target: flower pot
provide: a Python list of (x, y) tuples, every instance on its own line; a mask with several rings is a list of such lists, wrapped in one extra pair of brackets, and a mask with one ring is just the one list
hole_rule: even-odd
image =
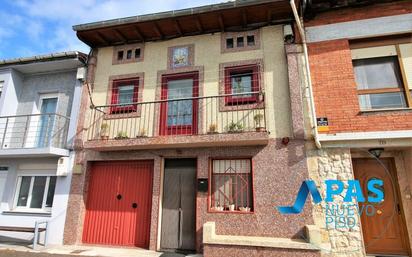
[(101, 140), (108, 140), (109, 138), (109, 136), (107, 135), (101, 135)]
[(234, 211), (235, 210), (235, 206), (236, 205), (232, 204), (230, 205), (229, 206), (229, 211)]
[(264, 132), (265, 130), (265, 128), (263, 127), (256, 127), (256, 132)]

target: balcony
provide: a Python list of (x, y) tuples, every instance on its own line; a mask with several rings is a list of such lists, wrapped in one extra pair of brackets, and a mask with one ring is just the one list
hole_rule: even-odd
[(158, 149), (184, 147), (238, 146), (255, 145), (266, 145), (269, 139), (266, 127), (266, 118), (263, 93), (258, 92), (224, 95), (168, 99), (149, 102), (95, 106), (89, 110), (87, 130), (87, 140), (84, 147), (90, 149), (101, 151), (144, 149)]
[(53, 113), (46, 114), (38, 114), (26, 115), (6, 116), (0, 117), (0, 138), (1, 142), (0, 149), (0, 158), (11, 157), (29, 157), (62, 156), (68, 156), (67, 143), (67, 133), (70, 119), (65, 116)]

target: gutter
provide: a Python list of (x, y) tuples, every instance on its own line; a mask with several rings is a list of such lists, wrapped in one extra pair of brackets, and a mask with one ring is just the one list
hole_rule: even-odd
[(317, 128), (316, 112), (313, 94), (313, 90), (311, 77), (311, 73), (309, 64), (309, 60), (307, 46), (306, 37), (303, 26), (297, 11), (296, 5), (294, 1), (295, 0), (290, 0), (290, 5), (292, 9), (293, 13), (302, 41), (304, 55), (305, 61), (305, 66), (308, 84), (309, 92), (309, 97), (310, 107), (312, 115), (311, 116), (313, 124), (312, 129), (314, 140), (317, 148), (319, 149), (322, 147), (320, 142), (319, 139)]
[(76, 58), (80, 61), (84, 63), (85, 63), (86, 59), (86, 55), (80, 52), (74, 51), (68, 51), (70, 52), (51, 53), (53, 54), (40, 55), (29, 57), (18, 58), (5, 60), (0, 60), (0, 67), (2, 66), (27, 64), (30, 63), (43, 62), (59, 60), (66, 59)]

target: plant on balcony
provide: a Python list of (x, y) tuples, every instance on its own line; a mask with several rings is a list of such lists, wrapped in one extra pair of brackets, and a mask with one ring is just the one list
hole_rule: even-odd
[(217, 132), (217, 125), (213, 123), (211, 125), (210, 123), (208, 130), (208, 134), (216, 134)]
[(236, 122), (231, 122), (228, 126), (228, 132), (231, 133), (238, 133), (243, 132), (244, 129), (243, 124), (239, 123), (241, 122), (235, 123)]
[(102, 140), (108, 140), (109, 138), (109, 124), (105, 123), (103, 123), (100, 128), (100, 136)]
[(147, 134), (145, 129), (141, 129), (136, 137), (147, 137)]
[(251, 208), (250, 210), (250, 207), (239, 207), (239, 210), (243, 212), (250, 212)]
[(257, 132), (261, 132), (264, 131), (264, 127), (262, 123), (262, 122), (264, 118), (263, 114), (259, 114), (261, 113), (254, 115), (255, 127)]
[(124, 131), (120, 131), (116, 134), (118, 135), (114, 138), (118, 140), (123, 139), (127, 139), (129, 138), (127, 134), (128, 133)]

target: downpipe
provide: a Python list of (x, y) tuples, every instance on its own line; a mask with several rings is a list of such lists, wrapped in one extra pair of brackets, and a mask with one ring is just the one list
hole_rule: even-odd
[(305, 33), (299, 16), (297, 10), (294, 0), (290, 0), (290, 5), (292, 9), (293, 13), (302, 42), (305, 62), (305, 67), (308, 84), (309, 92), (309, 100), (311, 112), (312, 124), (313, 122), (312, 131), (316, 147), (319, 149), (322, 147), (318, 137), (317, 123), (316, 116), (316, 112), (313, 94), (311, 75), (309, 63), (308, 51), (307, 46)]

